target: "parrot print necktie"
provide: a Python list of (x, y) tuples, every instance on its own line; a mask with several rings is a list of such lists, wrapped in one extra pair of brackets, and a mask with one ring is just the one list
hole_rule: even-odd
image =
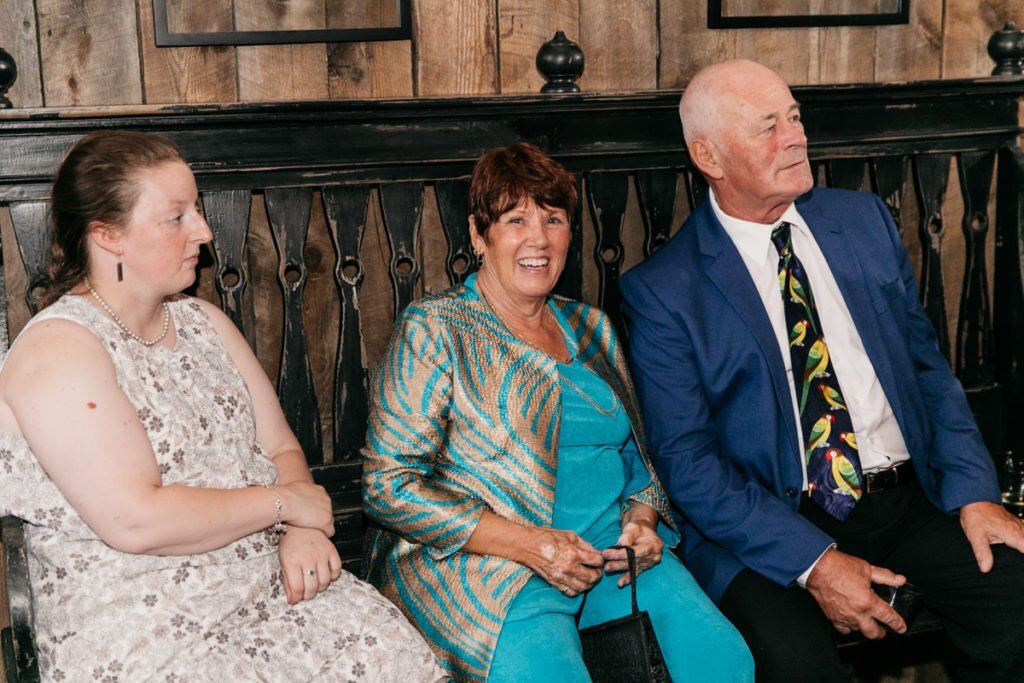
[(791, 224), (783, 222), (772, 232), (771, 239), (779, 253), (778, 278), (784, 305), (793, 375), (804, 442), (809, 497), (839, 521), (845, 520), (862, 495), (862, 472), (851, 420), (831, 363), (807, 274), (792, 248)]

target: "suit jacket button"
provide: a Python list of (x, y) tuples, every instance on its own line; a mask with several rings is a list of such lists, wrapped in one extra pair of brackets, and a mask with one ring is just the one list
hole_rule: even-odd
[(796, 498), (798, 494), (797, 488), (793, 487), (787, 487), (785, 490), (785, 495), (789, 498)]

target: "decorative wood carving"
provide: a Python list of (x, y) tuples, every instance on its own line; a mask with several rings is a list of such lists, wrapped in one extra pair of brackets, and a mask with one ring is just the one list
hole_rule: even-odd
[(335, 462), (345, 459), (354, 460), (358, 457), (358, 450), (364, 444), (367, 419), (367, 388), (368, 374), (363, 361), (363, 344), (358, 297), (364, 274), (360, 252), (371, 188), (366, 185), (341, 185), (322, 189), (322, 193), (327, 221), (337, 257), (335, 275), (341, 295), (341, 314), (338, 335), (338, 350), (335, 366), (334, 395), (333, 448)]
[(307, 234), (312, 195), (311, 188), (266, 189), (265, 198), (267, 214), (279, 259), (278, 278), (283, 292), (284, 308), (281, 363), (278, 384), (278, 392), (284, 412), (310, 464), (323, 463), (323, 452), (320, 420), (302, 314), (302, 293), (306, 278), (303, 250)]
[(256, 350), (256, 332), (245, 324), (246, 319), (253, 320), (253, 305), (245, 248), (248, 231), (252, 194), (247, 190), (229, 190), (203, 193), (202, 197), (205, 216), (213, 234), (213, 247), (217, 260), (215, 279), (216, 288), (220, 295), (222, 308), (239, 330), (243, 333), (252, 349)]

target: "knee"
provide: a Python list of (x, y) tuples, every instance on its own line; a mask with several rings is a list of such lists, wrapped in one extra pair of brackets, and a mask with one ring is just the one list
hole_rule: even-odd
[(748, 646), (738, 631), (732, 629), (722, 636), (721, 654), (729, 665), (728, 672), (733, 677), (729, 680), (742, 681), (754, 681), (755, 660)]
[(674, 680), (709, 681), (736, 683), (749, 683), (754, 681), (755, 661), (743, 638), (732, 628), (705, 632), (707, 637), (698, 639), (674, 662), (669, 658), (670, 669)]

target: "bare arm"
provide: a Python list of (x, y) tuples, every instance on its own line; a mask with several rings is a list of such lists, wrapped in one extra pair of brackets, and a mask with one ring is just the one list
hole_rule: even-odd
[(527, 566), (547, 582), (569, 595), (575, 595), (591, 588), (601, 578), (604, 559), (590, 544), (572, 532), (543, 527), (524, 526), (501, 517), (489, 511), (484, 511), (472, 534), (462, 548), (468, 552), (503, 557)]
[[(156, 554), (191, 554), (212, 550), (269, 526), (277, 520), (274, 493), (264, 488), (210, 489), (163, 485), (151, 444), (133, 406), (117, 385), (114, 367), (98, 339), (82, 327), (69, 321), (51, 320), (30, 328), (12, 351), (4, 369), (0, 390), (20, 429), (44, 469), (87, 524), (109, 545), (126, 552)], [(304, 500), (311, 485), (298, 482), (274, 487), (282, 503), (282, 519), (301, 525), (318, 526), (323, 520)]]
[(253, 402), (257, 438), (277, 470), (277, 483), (313, 482), (307, 463), (300, 446), (283, 413), (275, 389), (242, 335), (226, 315), (215, 306), (205, 301), (196, 299), (213, 324), (220, 340), (245, 381)]
[(246, 383), (253, 402), (257, 438), (274, 464), (279, 484), (303, 483), (309, 486), (308, 501), (319, 507), (329, 521), (330, 529), (289, 526), (279, 545), (279, 554), (287, 603), (292, 604), (313, 598), (340, 576), (342, 563), (336, 548), (329, 538), (334, 533), (331, 501), (322, 487), (312, 485), (313, 480), (302, 450), (284, 415), (272, 384), (242, 335), (222, 311), (207, 302), (197, 300), (211, 320), (221, 340)]

